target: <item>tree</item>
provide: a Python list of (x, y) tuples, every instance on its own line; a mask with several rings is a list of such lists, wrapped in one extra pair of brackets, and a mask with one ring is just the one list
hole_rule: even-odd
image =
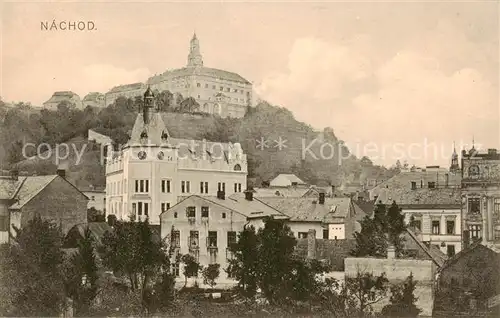
[(27, 158), (23, 158), (23, 142), (19, 140), (17, 142), (16, 140), (13, 144), (12, 143), (8, 149), (7, 158), (7, 162), (10, 164), (14, 164), (19, 162)]
[(258, 249), (258, 268), (259, 286), (262, 290), (266, 298), (271, 302), (275, 302), (281, 300), (289, 291), (287, 288), (287, 277), (286, 273), (292, 273), (294, 263), (292, 257), (297, 242), (290, 229), (283, 220), (279, 220), (272, 218), (266, 218), (264, 222), (264, 228), (259, 229), (258, 236), (260, 245)]
[(104, 214), (93, 207), (92, 207), (87, 210), (87, 221), (90, 222), (105, 222), (105, 218)]
[(168, 255), (168, 248), (164, 241), (154, 236), (148, 221), (148, 219), (143, 221), (133, 222), (115, 222), (113, 232), (106, 232), (102, 240), (102, 245), (100, 248), (100, 252), (104, 265), (115, 273), (115, 275), (122, 276), (129, 280), (132, 292), (135, 292), (141, 295), (144, 309), (148, 309), (146, 298), (147, 293), (157, 280), (164, 274), (170, 272), (170, 263)]
[(187, 285), (187, 279), (191, 277), (197, 277), (200, 270), (200, 265), (196, 259), (195, 258), (195, 257), (190, 254), (186, 254), (181, 257), (181, 261), (185, 264), (184, 265), (183, 273), (185, 277), (185, 283), (184, 287), (188, 286)]
[(243, 295), (249, 297), (253, 297), (256, 292), (258, 284), (258, 265), (259, 261), (258, 256), (258, 239), (254, 226), (246, 226), (242, 232), (240, 232), (237, 242), (229, 247), (233, 256), (229, 261), (227, 272), (238, 281), (238, 287)]
[(203, 281), (204, 284), (208, 285), (212, 288), (214, 288), (216, 284), (215, 280), (219, 277), (220, 273), (220, 264), (209, 264), (209, 265), (205, 267), (202, 271)]
[(417, 298), (414, 296), (414, 292), (417, 282), (413, 280), (413, 276), (411, 272), (406, 280), (400, 285), (395, 285), (391, 287), (391, 299), (390, 297), (391, 304), (385, 306), (382, 310), (382, 315), (385, 317), (417, 317), (421, 311), (416, 305)]
[(358, 317), (364, 317), (371, 309), (371, 305), (372, 305), (382, 300), (386, 296), (388, 279), (386, 277), (384, 273), (379, 276), (375, 276), (371, 273), (362, 272), (358, 270), (355, 277), (347, 277), (346, 279), (345, 286), (347, 294), (355, 299), (357, 304)]
[(58, 316), (65, 307), (65, 298), (63, 274), (62, 270), (64, 258), (61, 250), (62, 244), (62, 233), (57, 226), (47, 221), (42, 220), (39, 216), (35, 216), (28, 224), (21, 229), (14, 228), (16, 236), (12, 238), (13, 244), (4, 247), (0, 256), (1, 268), (0, 290), (2, 290), (2, 316)]
[(198, 102), (192, 97), (188, 97), (181, 102), (179, 106), (180, 106), (179, 111), (182, 112), (190, 113), (194, 112), (199, 109), (200, 106)]
[(401, 255), (403, 251), (403, 241), (401, 235), (406, 229), (404, 222), (404, 215), (402, 215), (401, 210), (394, 201), (388, 211), (385, 205), (381, 203), (377, 204), (374, 213), (373, 218), (366, 216), (361, 222), (361, 231), (353, 233), (357, 244), (350, 254), (357, 257), (369, 256), (378, 257), (387, 257), (387, 245), (391, 244), (395, 247), (397, 255)]
[(71, 257), (70, 262), (66, 269), (65, 277), (66, 281), (66, 289), (67, 293), (73, 300), (75, 310), (77, 314), (87, 314), (93, 301), (97, 295), (98, 291), (98, 269), (96, 260), (96, 256), (94, 252), (94, 241), (91, 230), (87, 228), (85, 231), (83, 239), (78, 241), (78, 251)]

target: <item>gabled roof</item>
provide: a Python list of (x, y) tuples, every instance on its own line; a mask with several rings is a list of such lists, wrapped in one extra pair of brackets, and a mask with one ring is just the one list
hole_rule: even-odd
[(152, 110), (150, 121), (146, 124), (144, 121), (144, 113), (139, 113), (136, 118), (128, 144), (131, 145), (138, 144), (140, 146), (142, 137), (146, 132), (146, 138), (149, 144), (157, 145), (166, 144), (166, 141), (162, 137), (163, 133), (169, 134), (165, 124), (162, 117), (160, 113)]
[(215, 196), (204, 196), (192, 195), (185, 198), (174, 206), (168, 210), (161, 213), (167, 213), (175, 208), (175, 206), (193, 198), (195, 198), (210, 202), (217, 205), (240, 214), (248, 218), (252, 218), (273, 217), (283, 219), (288, 219), (288, 216), (284, 214), (270, 206), (262, 202), (255, 199), (251, 201), (247, 200), (243, 197), (236, 195), (231, 196), (224, 199), (220, 199)]
[(300, 185), (307, 184), (299, 178), (294, 174), (280, 174), (277, 176), (272, 180), (271, 179), (271, 183), (274, 181), (279, 179), (284, 178), (288, 180), (292, 183), (296, 183)]
[(382, 203), (389, 204), (395, 201), (400, 207), (405, 208), (460, 208), (461, 205), (460, 188), (437, 188), (433, 189), (423, 188), (418, 188), (414, 190), (403, 188), (393, 188), (391, 189), (382, 189), (379, 194), (377, 201), (382, 201)]
[(496, 254), (493, 255), (497, 255), (500, 261), (500, 251), (498, 248), (491, 244), (484, 244), (480, 241), (475, 243), (474, 243), (467, 248), (463, 249), (458, 253), (453, 256), (446, 261), (444, 265), (440, 268), (440, 271), (456, 262), (461, 258), (469, 253), (474, 251), (478, 249), (481, 249), (488, 252), (492, 252)]
[(314, 198), (257, 198), (253, 200), (258, 200), (263, 202), (282, 212), (290, 217), (290, 221), (337, 223), (343, 223), (345, 218), (351, 213), (352, 203), (350, 198), (325, 198), (325, 204), (319, 204), (318, 199)]

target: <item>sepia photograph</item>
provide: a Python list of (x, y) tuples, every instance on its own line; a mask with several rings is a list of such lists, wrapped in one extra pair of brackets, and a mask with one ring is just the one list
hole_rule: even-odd
[(290, 1), (252, 0), (208, 1), (92, 0), (0, 0), (0, 317), (222, 317), (371, 318), (394, 317), (453, 318), (500, 318), (500, 3), (495, 0)]

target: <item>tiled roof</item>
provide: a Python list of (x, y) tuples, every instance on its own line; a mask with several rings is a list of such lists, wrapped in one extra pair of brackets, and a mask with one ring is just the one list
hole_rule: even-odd
[(165, 79), (170, 78), (183, 77), (192, 75), (205, 76), (225, 80), (247, 84), (251, 84), (250, 82), (238, 74), (231, 72), (213, 68), (203, 67), (186, 67), (178, 69), (169, 70), (158, 76), (154, 76), (147, 80), (147, 84), (154, 84), (160, 82)]
[(278, 218), (287, 219), (288, 216), (268, 205), (255, 199), (251, 201), (247, 200), (243, 197), (237, 195), (233, 195), (224, 199), (220, 199), (215, 196), (207, 196), (202, 198), (213, 203), (220, 205), (226, 208), (242, 214), (249, 218), (258, 218), (272, 216)]
[(152, 110), (151, 117), (148, 124), (144, 124), (144, 114), (140, 112), (137, 116), (133, 127), (130, 139), (128, 143), (130, 144), (141, 144), (141, 140), (144, 132), (145, 132), (149, 141), (148, 144), (160, 145), (166, 143), (162, 138), (162, 134), (165, 133), (169, 136), (168, 131), (162, 117), (160, 113)]
[(103, 94), (102, 94), (98, 92), (90, 92), (92, 93), (88, 93), (83, 99), (83, 101), (97, 101), (99, 97), (103, 98)]
[(325, 198), (325, 204), (318, 204), (318, 199), (312, 198), (259, 198), (255, 200), (259, 200), (269, 205), (287, 215), (290, 217), (290, 221), (296, 221), (319, 222), (332, 223), (343, 222), (344, 218), (348, 216), (351, 211), (351, 198)]
[(442, 188), (428, 189), (424, 188), (412, 190), (404, 188), (400, 189), (395, 188), (393, 189), (383, 189), (379, 194), (377, 201), (381, 201), (386, 204), (390, 204), (393, 200), (401, 207), (447, 207), (451, 208), (456, 207), (460, 207), (461, 201), (460, 192), (460, 188)]
[(46, 103), (50, 103), (59, 102), (65, 100), (69, 100), (75, 97), (79, 100), (79, 96), (73, 92), (69, 91), (63, 91), (61, 92), (55, 92), (48, 101), (44, 102)]
[(453, 187), (459, 187), (461, 183), (461, 174), (457, 174), (449, 172), (426, 170), (427, 171), (402, 172), (381, 183), (369, 191), (374, 194), (383, 189), (390, 189), (394, 188), (403, 189), (411, 189), (411, 183), (415, 181), (417, 188), (421, 188), (421, 184), (426, 189), (428, 186), (428, 182), (435, 182), (436, 187), (444, 187), (446, 183), (446, 175), (448, 175), (448, 186)]
[(302, 197), (311, 189), (308, 187), (271, 187), (269, 188), (254, 188), (255, 192), (254, 193), (254, 197), (260, 197), (264, 198), (267, 197), (283, 197), (290, 198), (294, 197), (297, 198)]
[(33, 198), (58, 176), (56, 175), (49, 175), (45, 176), (37, 176), (23, 177), (26, 179), (22, 183), (22, 185), (15, 196), (16, 202), (9, 208), (14, 209), (20, 209)]
[(139, 83), (135, 83), (129, 84), (116, 86), (111, 89), (108, 93), (114, 93), (127, 91), (132, 90), (136, 90), (140, 89), (145, 88), (145, 84), (138, 82)]
[(21, 177), (17, 179), (19, 180), (14, 180), (10, 177), (6, 177), (2, 176), (1, 178), (0, 176), (0, 198), (1, 200), (5, 200), (12, 199), (19, 187), (22, 183), (24, 179), (24, 178)]
[(280, 174), (274, 179), (280, 178), (278, 177), (283, 177), (289, 180), (290, 182), (300, 184), (307, 184), (299, 178), (294, 174)]

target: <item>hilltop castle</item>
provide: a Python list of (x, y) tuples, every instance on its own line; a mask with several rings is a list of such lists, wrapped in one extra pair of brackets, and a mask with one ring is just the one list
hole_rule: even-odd
[(110, 90), (105, 96), (105, 104), (108, 105), (112, 103), (120, 96), (131, 98), (142, 95), (147, 86), (157, 93), (162, 91), (167, 90), (174, 94), (174, 101), (177, 101), (180, 95), (184, 98), (191, 97), (195, 99), (200, 106), (199, 111), (224, 117), (240, 118), (244, 116), (246, 111), (247, 106), (251, 106), (252, 96), (252, 84), (247, 80), (238, 74), (218, 69), (203, 66), (203, 58), (200, 49), (200, 43), (195, 33), (190, 42), (190, 48), (186, 67), (172, 70), (168, 70), (161, 74), (149, 78), (146, 83), (136, 83), (118, 86)]

